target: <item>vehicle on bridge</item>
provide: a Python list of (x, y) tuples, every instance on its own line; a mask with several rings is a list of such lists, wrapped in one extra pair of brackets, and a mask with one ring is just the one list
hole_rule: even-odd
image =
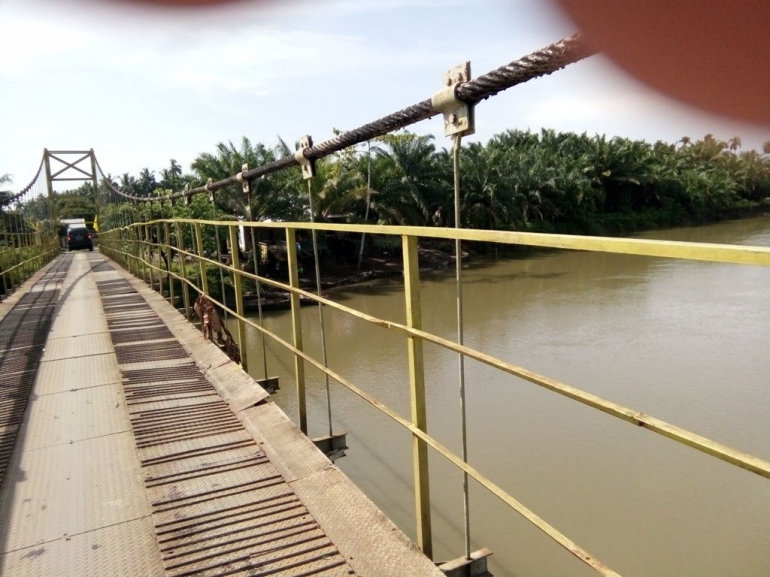
[(67, 246), (68, 250), (83, 249), (87, 248), (91, 251), (93, 251), (93, 234), (85, 225), (77, 225), (68, 227), (66, 236)]

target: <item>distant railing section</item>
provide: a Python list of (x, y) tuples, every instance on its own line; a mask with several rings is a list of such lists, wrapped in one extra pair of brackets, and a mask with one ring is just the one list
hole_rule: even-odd
[[(299, 426), (307, 434), (307, 405), (305, 395), (305, 365), (311, 365), (394, 420), (412, 434), (419, 546), (430, 550), (430, 496), (427, 447), (432, 448), (586, 564), (602, 575), (618, 575), (521, 503), (494, 482), (428, 434), (425, 424), (426, 407), (422, 345), (427, 341), (548, 390), (712, 456), (770, 480), (770, 463), (663, 421), (422, 329), (420, 275), (418, 263), (418, 238), (445, 239), (683, 259), (770, 267), (770, 248), (627, 239), (494, 231), (385, 226), (297, 223), (254, 223), (173, 219), (134, 224), (102, 234), (101, 251), (175, 302), (180, 295), (186, 316), (190, 320), (192, 298), (204, 293), (238, 322), (238, 342), (245, 347), (245, 327), (249, 325), (293, 354)], [(401, 239), (406, 315), (402, 323), (378, 318), (300, 288), (297, 232), (303, 230), (394, 236)], [(411, 416), (402, 416), (304, 350), (300, 314), (300, 298), (312, 300), (388, 330), (404, 334), (408, 357)], [(238, 248), (239, 229), (261, 231), (269, 230), (284, 237), (288, 283), (244, 270)], [(256, 283), (285, 291), (290, 295), (293, 338), (291, 343), (244, 315), (243, 284)], [(212, 286), (234, 295), (234, 305), (212, 296)], [(228, 256), (224, 258), (213, 237), (229, 239)]]
[(0, 276), (2, 280), (0, 287), (3, 296), (7, 296), (35, 272), (61, 253), (59, 239), (54, 235), (46, 235), (33, 232), (23, 233), (7, 233), (0, 233)]

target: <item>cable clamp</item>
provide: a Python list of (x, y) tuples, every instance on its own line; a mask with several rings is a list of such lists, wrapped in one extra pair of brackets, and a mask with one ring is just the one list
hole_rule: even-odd
[(244, 163), (242, 166), (242, 171), (236, 175), (236, 180), (242, 183), (242, 190), (244, 194), (250, 193), (250, 185), (249, 181), (245, 178), (245, 174), (248, 170), (248, 163)]
[(471, 71), (470, 62), (466, 62), (448, 70), (443, 76), (444, 88), (431, 97), (431, 106), (434, 111), (443, 113), (444, 121), (444, 130), (445, 136), (452, 136), (458, 134), (466, 137), (475, 133), (475, 105), (471, 105), (456, 99), (456, 87), (471, 80)]
[(301, 167), (303, 179), (307, 180), (312, 178), (316, 175), (315, 161), (306, 157), (304, 154), (304, 150), (311, 148), (313, 145), (313, 141), (311, 135), (306, 135), (301, 137), (296, 143), (294, 157)]

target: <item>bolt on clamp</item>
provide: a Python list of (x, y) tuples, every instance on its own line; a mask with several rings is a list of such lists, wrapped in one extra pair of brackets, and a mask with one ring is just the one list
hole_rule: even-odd
[(431, 106), (433, 110), (443, 113), (444, 119), (444, 130), (445, 136), (452, 136), (458, 134), (465, 136), (472, 135), (475, 131), (475, 106), (461, 101), (456, 98), (456, 87), (460, 84), (469, 82), (471, 78), (470, 62), (466, 62), (448, 70), (443, 76), (444, 88), (431, 97)]
[(315, 161), (306, 157), (303, 151), (312, 147), (313, 143), (312, 138), (309, 134), (301, 137), (296, 144), (294, 157), (300, 165), (302, 172), (303, 179), (307, 180), (312, 178), (316, 175)]

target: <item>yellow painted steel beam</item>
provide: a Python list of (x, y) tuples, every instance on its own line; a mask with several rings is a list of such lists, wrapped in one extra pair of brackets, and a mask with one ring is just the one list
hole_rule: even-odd
[(171, 242), (171, 236), (170, 223), (166, 222), (164, 225), (165, 240), (166, 242), (165, 247), (167, 251), (167, 256), (168, 264), (167, 268), (168, 274), (167, 278), (169, 286), (169, 301), (172, 306), (176, 308), (175, 302), (174, 285), (172, 272), (174, 255), (174, 248)]
[[(492, 493), (576, 557), (602, 575), (609, 577), (619, 577), (617, 573), (606, 567), (603, 563), (573, 542), (517, 500), (496, 484), (429, 435), (393, 410), (334, 371), (326, 367), (307, 353), (297, 348), (277, 335), (244, 317), (246, 323), (274, 339), (280, 345), (326, 374), (346, 388), (405, 428), (448, 460), (464, 471)], [(228, 308), (224, 307), (232, 316), (237, 317), (237, 313)]]
[[(232, 267), (235, 271), (233, 274), (233, 282), (235, 295), (236, 305), (239, 344), (241, 357), (241, 364), (244, 371), (248, 372), (246, 337), (245, 324), (243, 320), (244, 314), (243, 294), (242, 285), (242, 277), (240, 269), (240, 259), (237, 235), (237, 228), (233, 225), (228, 226), (230, 245), (230, 253), (232, 261)], [(224, 293), (221, 300), (226, 301)]]
[[(419, 279), (418, 271), (410, 271), (417, 263), (417, 236), (524, 245), (573, 250), (584, 250), (655, 257), (770, 266), (770, 248), (753, 247), (561, 235), (407, 227), (384, 227), (365, 225), (339, 225), (299, 223), (242, 223), (246, 226), (286, 229), (289, 285), (238, 270), (240, 276), (253, 279), (288, 291), (291, 299), (295, 341), (292, 345), (268, 330), (246, 319), (241, 311), (226, 310), (235, 317), (265, 334), (294, 354), (297, 374), (301, 372), (304, 398), (304, 361), (316, 367), (409, 430), (419, 446), (430, 446), (489, 490), (577, 557), (603, 575), (616, 575), (484, 476), (429, 436), (419, 421), (419, 398), (413, 402), (412, 421), (405, 419), (303, 351), (299, 310), (300, 295), (376, 325), (404, 333), (409, 342), (410, 382), (414, 382), (413, 393), (418, 392), (422, 341), (427, 341), (462, 354), (541, 387), (661, 435), (766, 478), (770, 478), (770, 463), (741, 451), (736, 450), (681, 428), (494, 357), (424, 331), (418, 322), (410, 321), (419, 310), (419, 291), (414, 301), (415, 279)], [(298, 229), (329, 230), (375, 234), (401, 234), (403, 241), (408, 316), (406, 324), (396, 323), (365, 314), (299, 288), (296, 255), (296, 233)], [(180, 245), (179, 252), (182, 261), (189, 256), (198, 261), (203, 270), (204, 262), (234, 273), (235, 268), (207, 259), (200, 247), (198, 254), (188, 253)], [(218, 223), (214, 221), (175, 219), (168, 222), (191, 223), (196, 229), (196, 237), (200, 237), (200, 226)], [(416, 494), (418, 517), (424, 509)], [(185, 276), (181, 280), (184, 286), (193, 285)], [(419, 461), (419, 451), (415, 451), (415, 460)], [(305, 430), (307, 425), (306, 416), (303, 411)], [(156, 268), (150, 263), (146, 263), (151, 270)]]
[[(184, 250), (184, 237), (182, 228), (180, 223), (175, 223), (175, 227), (177, 236), (177, 251), (179, 258), (181, 275), (187, 281), (186, 262), (186, 258)], [(182, 283), (183, 298), (185, 310), (185, 315), (188, 321), (191, 321), (189, 288), (187, 282)]]
[(162, 255), (162, 251), (164, 247), (162, 233), (162, 228), (166, 223), (158, 222), (156, 226), (156, 242), (154, 246), (156, 250), (159, 265), (158, 284), (158, 292), (163, 299), (164, 288), (163, 271), (162, 266), (160, 266), (163, 261)]
[[(289, 228), (295, 230), (316, 230), (400, 236), (405, 235), (429, 238), (485, 242), (558, 249), (577, 250), (703, 261), (770, 266), (770, 248), (762, 247), (652, 240), (537, 233), (425, 227), (335, 224), (327, 223), (287, 223), (243, 222), (242, 226), (261, 228)], [(178, 219), (183, 222), (197, 222), (203, 224), (213, 224), (217, 221)]]
[[(195, 236), (196, 250), (199, 256), (203, 258), (204, 252), (204, 248), (201, 224), (200, 222), (193, 223)], [(206, 296), (210, 295), (208, 284), (207, 271), (204, 262), (205, 259), (199, 259), (201, 288)]]
[[(417, 539), (418, 545), (426, 556), (433, 558), (429, 470), (427, 444), (420, 437), (412, 435), (412, 451), (417, 529)], [(421, 337), (410, 333), (407, 337), (408, 366), (409, 372), (411, 417), (413, 426), (423, 432), (427, 432), (427, 410), (425, 392), (423, 344)], [(406, 323), (408, 327), (418, 330), (422, 328), (422, 320), (417, 238), (405, 235), (402, 239), (404, 270), (406, 317)]]
[[(294, 354), (297, 402), (300, 428), (306, 436), (308, 432), (307, 419), (306, 391), (304, 362), (300, 355)], [(286, 229), (287, 255), (290, 288), (299, 289), (298, 257), (296, 247), (296, 238), (294, 229)], [(300, 352), (303, 348), (302, 327), (299, 293), (294, 290), (290, 291), (292, 330), (295, 350)]]
[[(299, 300), (300, 296), (316, 301), (381, 327), (400, 331), (410, 336), (416, 336), (447, 349), (454, 351), (515, 376), (623, 420), (674, 440), (766, 478), (770, 478), (770, 463), (744, 452), (710, 440), (694, 433), (589, 393), (471, 348), (421, 330), (419, 327), (413, 327), (369, 315), (302, 289), (249, 273), (243, 272), (243, 276), (283, 289)], [(224, 265), (219, 265), (226, 270), (234, 270)], [(205, 259), (212, 264), (217, 264), (213, 261)]]

